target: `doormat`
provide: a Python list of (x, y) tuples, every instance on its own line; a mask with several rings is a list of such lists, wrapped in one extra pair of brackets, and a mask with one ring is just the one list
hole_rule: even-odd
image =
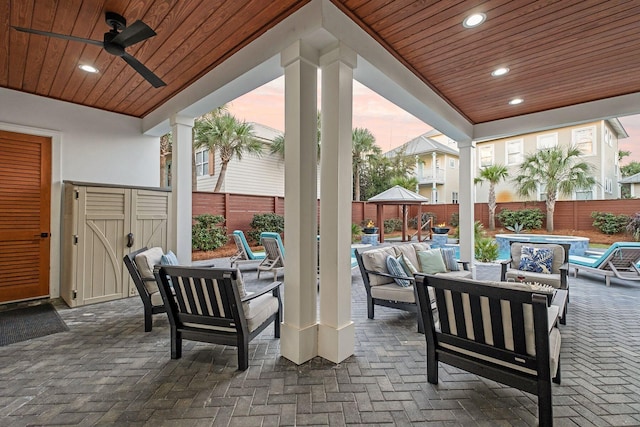
[(0, 346), (4, 346), (15, 343), (31, 339), (70, 330), (57, 312), (53, 305), (49, 303), (42, 304), (20, 308), (12, 309), (0, 312)]

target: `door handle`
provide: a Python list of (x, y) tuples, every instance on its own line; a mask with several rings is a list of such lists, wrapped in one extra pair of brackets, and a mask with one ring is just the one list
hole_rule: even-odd
[(134, 242), (134, 237), (133, 233), (128, 233), (127, 236), (127, 247), (130, 248), (133, 246)]
[(39, 234), (34, 237), (46, 238), (50, 236), (51, 235), (47, 232), (43, 232)]

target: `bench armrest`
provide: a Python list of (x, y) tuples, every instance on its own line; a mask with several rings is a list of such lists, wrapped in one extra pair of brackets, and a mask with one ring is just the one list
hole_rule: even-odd
[(415, 277), (411, 276), (401, 276), (393, 275), (386, 273), (379, 272), (370, 270), (365, 270), (366, 273), (384, 277), (386, 277), (394, 279), (403, 279), (413, 281), (415, 281)]
[(470, 262), (466, 261), (463, 261), (457, 260), (457, 263), (461, 264), (464, 271), (470, 271)]
[(240, 301), (245, 302), (247, 302), (258, 297), (263, 295), (271, 291), (277, 290), (281, 284), (283, 283), (278, 281), (270, 284), (253, 293), (246, 296)]

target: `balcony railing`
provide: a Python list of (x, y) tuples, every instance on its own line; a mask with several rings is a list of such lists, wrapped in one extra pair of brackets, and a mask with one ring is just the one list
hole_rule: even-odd
[(446, 180), (445, 177), (445, 169), (437, 169), (435, 174), (430, 170), (425, 170), (420, 173), (418, 173), (416, 177), (420, 185), (436, 183), (439, 184), (444, 184)]

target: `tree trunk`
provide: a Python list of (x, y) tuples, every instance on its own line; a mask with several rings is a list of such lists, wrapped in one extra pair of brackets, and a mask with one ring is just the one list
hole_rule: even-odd
[(160, 159), (160, 187), (164, 187), (168, 185), (168, 183), (166, 179), (166, 154), (161, 154)]
[(551, 233), (552, 232), (554, 231), (554, 216), (555, 202), (555, 198), (550, 198), (548, 197), (546, 205), (547, 209), (547, 231)]
[(495, 188), (492, 182), (490, 185), (489, 192), (488, 206), (489, 212), (489, 230), (495, 230), (495, 219), (496, 201)]
[(356, 201), (360, 201), (360, 170), (358, 166), (359, 165), (355, 165), (354, 172), (354, 200)]
[(197, 176), (196, 172), (195, 155), (195, 150), (192, 142), (192, 160), (191, 174), (192, 176), (192, 191), (197, 191)]
[(220, 173), (215, 187), (214, 192), (217, 193), (219, 192), (224, 181), (227, 169), (228, 163), (228, 161), (222, 161), (221, 164)]

